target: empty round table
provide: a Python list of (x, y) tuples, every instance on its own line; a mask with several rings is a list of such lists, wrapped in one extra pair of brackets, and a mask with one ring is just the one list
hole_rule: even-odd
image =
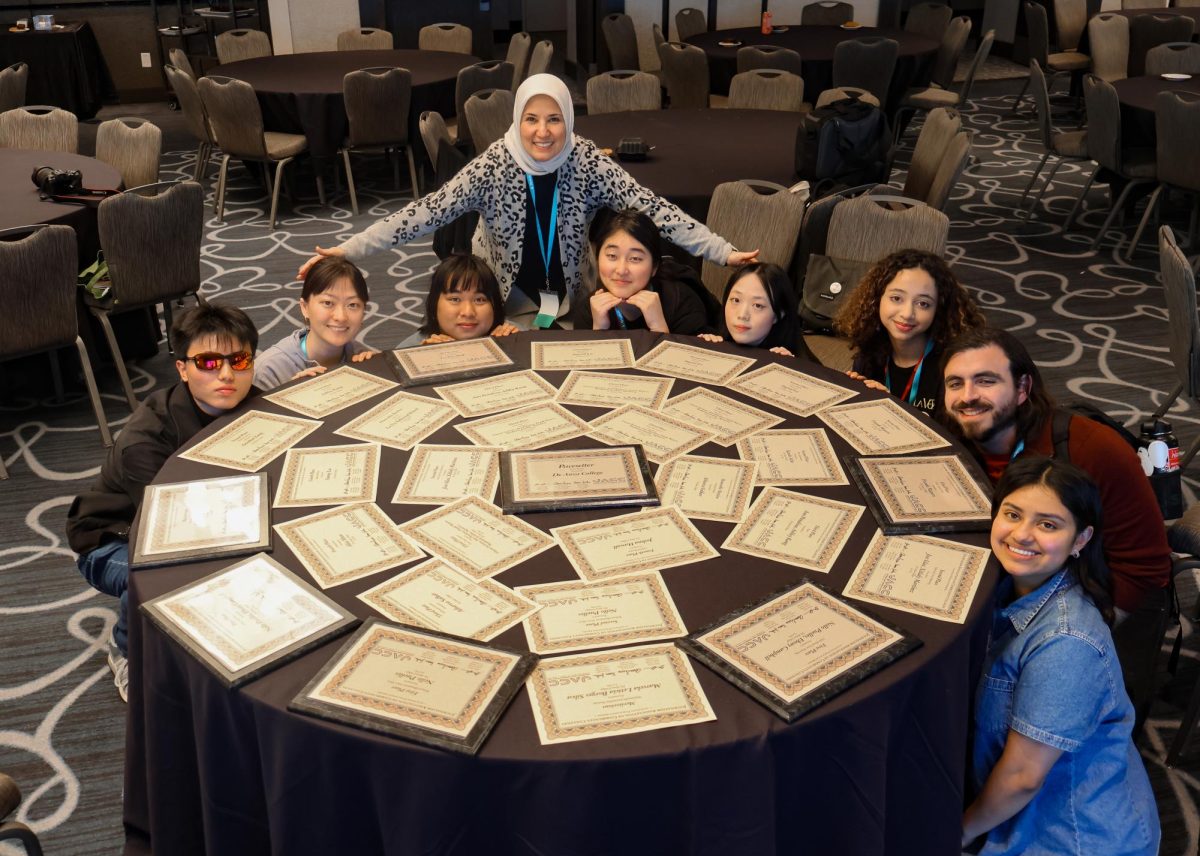
[(1155, 127), (1156, 96), (1161, 92), (1174, 92), (1200, 99), (1200, 74), (1185, 80), (1169, 80), (1157, 75), (1148, 75), (1113, 81), (1122, 110), (1123, 146), (1154, 146), (1157, 138)]

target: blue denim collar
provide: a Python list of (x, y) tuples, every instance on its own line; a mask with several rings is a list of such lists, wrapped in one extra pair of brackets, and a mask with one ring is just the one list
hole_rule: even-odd
[[(1065, 567), (1034, 591), (997, 610), (999, 617), (1009, 619), (1017, 633), (1023, 632), (1034, 619), (1046, 603), (1058, 592), (1074, 584), (1074, 579)], [(1013, 579), (1006, 576), (998, 590), (998, 597), (1002, 603), (1012, 593)]]

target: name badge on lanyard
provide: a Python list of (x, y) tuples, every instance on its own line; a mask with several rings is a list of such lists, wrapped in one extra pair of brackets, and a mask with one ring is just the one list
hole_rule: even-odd
[(548, 228), (544, 233), (538, 212), (535, 187), (531, 176), (527, 172), (526, 179), (534, 211), (535, 226), (545, 273), (544, 287), (540, 291), (540, 304), (538, 313), (534, 321), (534, 326), (541, 329), (549, 328), (557, 317), (560, 305), (560, 299), (553, 289), (550, 282), (550, 267), (556, 233), (559, 198), (559, 190), (556, 182), (551, 205), (551, 211)]

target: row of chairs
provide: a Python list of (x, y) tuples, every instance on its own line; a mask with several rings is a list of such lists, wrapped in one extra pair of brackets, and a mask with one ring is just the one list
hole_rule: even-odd
[[(261, 30), (246, 28), (239, 28), (219, 33), (215, 40), (218, 61), (222, 64), (272, 55), (273, 51), (268, 34)], [(418, 47), (422, 50), (434, 50), (460, 53), (470, 55), (472, 51), (472, 34), (470, 29), (460, 24), (450, 23), (438, 23), (421, 28), (418, 34)], [(337, 50), (391, 50), (394, 46), (394, 39), (389, 31), (377, 28), (362, 27), (344, 31), (337, 35)]]

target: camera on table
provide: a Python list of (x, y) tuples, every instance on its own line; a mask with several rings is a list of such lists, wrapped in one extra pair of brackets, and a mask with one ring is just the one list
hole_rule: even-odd
[(48, 196), (67, 195), (79, 195), (83, 190), (82, 173), (78, 170), (60, 170), (45, 165), (34, 169), (32, 176), (32, 181), (42, 193)]

